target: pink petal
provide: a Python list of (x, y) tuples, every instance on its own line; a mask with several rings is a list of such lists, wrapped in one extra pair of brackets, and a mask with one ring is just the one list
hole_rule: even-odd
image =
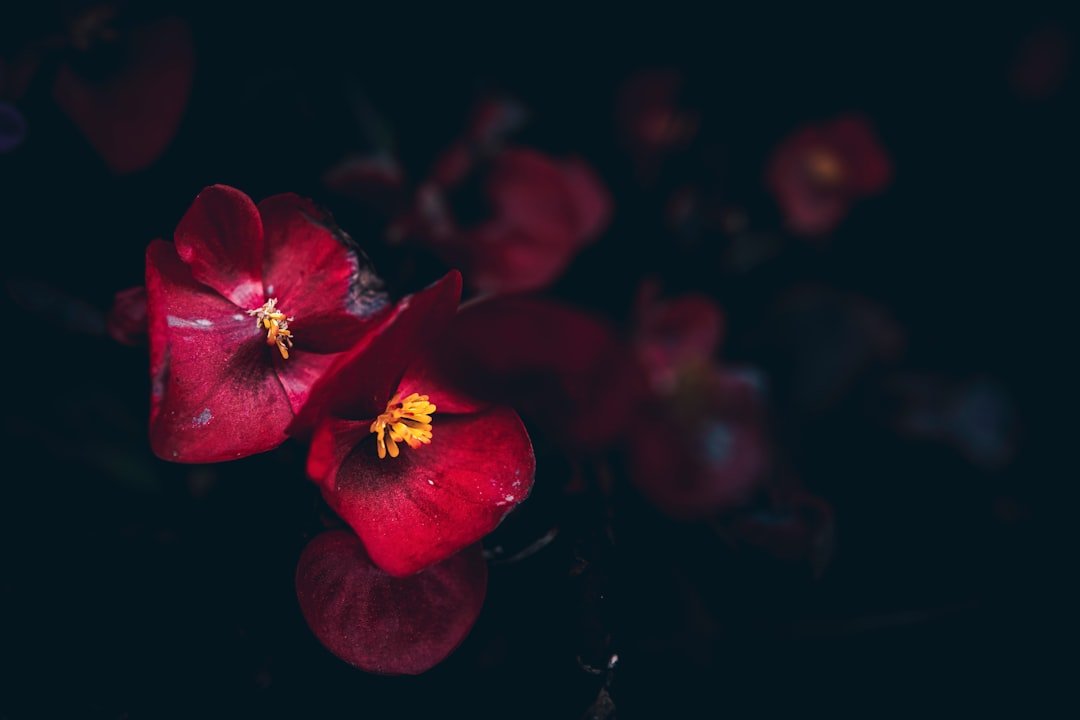
[[(487, 535), (531, 490), (535, 466), (531, 442), (517, 414), (507, 408), (496, 408), (472, 415), (434, 416), (432, 442), (415, 450), (404, 446), (399, 457), (378, 459), (374, 435), (369, 434), (350, 448), (360, 429), (355, 426), (337, 426), (349, 436), (345, 443), (335, 442), (329, 451), (348, 452), (333, 475), (319, 479), (327, 502), (357, 532), (374, 563), (393, 575), (406, 576), (437, 563)], [(432, 394), (431, 400), (438, 406), (440, 398)]]
[(174, 236), (177, 254), (191, 269), (192, 276), (198, 281), (216, 290), (234, 303), (243, 311), (260, 308), (266, 300), (263, 287), (263, 228), (258, 209), (249, 197), (237, 189), (222, 185), (213, 185), (202, 190), (176, 228)]
[(319, 352), (340, 352), (352, 346), (367, 326), (369, 319), (385, 306), (385, 295), (372, 286), (361, 287), (357, 256), (322, 223), (325, 214), (310, 201), (290, 193), (269, 197), (258, 204), (264, 230), (266, 251), (263, 279), (266, 296), (278, 298), (277, 308), (296, 319), (290, 323), (298, 347)]
[(348, 531), (331, 531), (315, 537), (304, 550), (297, 567), (296, 588), (301, 612), (318, 640), (337, 657), (365, 671), (389, 675), (422, 673), (444, 660), (466, 637), (480, 613), (486, 591), (487, 567), (478, 544), (433, 567), (406, 578), (392, 577), (372, 564), (359, 540)]
[(269, 450), (285, 440), (284, 430), (292, 418), (289, 402), (271, 363), (272, 352), (252, 319), (212, 290), (195, 282), (188, 267), (181, 262), (172, 244), (158, 240), (151, 243), (147, 252), (147, 301), (151, 352), (152, 400), (150, 431), (152, 448), (160, 458), (178, 462), (205, 463), (229, 460)]

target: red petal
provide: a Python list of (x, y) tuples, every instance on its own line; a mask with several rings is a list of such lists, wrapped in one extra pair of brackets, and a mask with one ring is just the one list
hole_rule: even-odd
[(498, 216), (520, 227), (539, 242), (559, 246), (577, 244), (578, 215), (567, 190), (567, 181), (562, 167), (551, 158), (535, 150), (524, 148), (510, 148), (500, 153), (493, 159), (486, 183), (487, 192)]
[(351, 349), (341, 354), (312, 388), (307, 402), (289, 429), (289, 435), (302, 435), (310, 430), (320, 418), (327, 416), (370, 420), (383, 411), (406, 369), (418, 353), (441, 334), (456, 311), (461, 291), (461, 275), (456, 271), (452, 271), (440, 280), (416, 294), (404, 298), (366, 335)]
[(511, 405), (558, 438), (572, 445), (596, 446), (610, 441), (620, 432), (645, 391), (643, 379), (631, 351), (621, 343), (610, 326), (578, 310), (551, 301), (524, 297), (502, 297), (465, 305), (454, 320), (438, 357), (442, 374), (469, 395), (494, 403)]
[[(494, 408), (478, 414), (434, 417), (432, 443), (415, 450), (403, 446), (399, 457), (378, 459), (374, 436), (361, 439), (342, 461), (336, 473), (321, 482), (325, 499), (358, 534), (375, 563), (391, 574), (405, 576), (437, 563), (487, 535), (517, 503), (521, 502), (531, 491), (535, 466), (531, 442), (517, 414), (507, 408)], [(354, 439), (360, 429), (354, 426), (338, 426)], [(333, 450), (340, 452), (346, 444), (337, 442)]]
[(568, 193), (577, 218), (577, 232), (582, 239), (592, 239), (601, 233), (609, 221), (612, 209), (612, 200), (610, 194), (591, 167), (579, 159), (570, 159), (561, 164)]
[(53, 85), (53, 96), (58, 105), (71, 119), (114, 173), (126, 173), (144, 169), (162, 154), (177, 131), (190, 94), (194, 70), (194, 54), (190, 29), (185, 21), (175, 18), (167, 18), (130, 32), (130, 59), (120, 72), (103, 83), (95, 83), (82, 77), (65, 64), (60, 66)]
[(147, 290), (152, 379), (151, 446), (160, 458), (180, 462), (214, 462), (238, 458), (271, 449), (285, 440), (284, 430), (292, 417), (289, 402), (272, 366), (271, 353), (253, 320), (225, 299), (193, 280), (189, 267), (181, 262), (172, 244), (158, 240), (150, 244), (147, 253)]
[(107, 317), (107, 330), (109, 334), (116, 342), (131, 346), (137, 346), (145, 343), (148, 329), (147, 310), (147, 299), (145, 286), (136, 286), (116, 293), (113, 305)]
[(442, 254), (449, 264), (458, 264), (468, 269), (470, 286), (479, 292), (491, 294), (506, 294), (530, 291), (549, 285), (561, 275), (571, 260), (573, 252), (569, 242), (563, 243), (561, 248), (504, 219), (496, 219), (461, 234)]
[(340, 357), (341, 353), (324, 354), (305, 351), (294, 347), (286, 361), (275, 352), (270, 354), (279, 379), (288, 397), (294, 413), (299, 413), (310, 397), (311, 391), (315, 384), (326, 372), (329, 367)]
[(441, 662), (465, 639), (479, 615), (486, 591), (487, 569), (479, 544), (467, 549), (436, 566), (406, 578), (393, 577), (374, 566), (357, 538), (347, 531), (331, 531), (315, 537), (304, 550), (297, 567), (296, 588), (301, 612), (318, 640), (337, 657), (361, 669), (386, 675), (422, 673)]
[(823, 130), (833, 146), (844, 160), (852, 176), (849, 182), (852, 191), (865, 195), (878, 193), (888, 185), (891, 179), (892, 171), (891, 160), (879, 142), (872, 126), (868, 120), (857, 115), (839, 117)]
[(290, 193), (273, 196), (260, 202), (258, 208), (265, 232), (266, 262), (263, 277), (266, 296), (278, 298), (278, 308), (295, 319), (290, 325), (299, 347), (320, 352), (338, 352), (352, 347), (369, 324), (368, 319), (385, 306), (385, 296), (371, 288), (359, 288), (359, 266), (357, 256), (333, 235), (327, 226), (319, 222), (325, 215), (311, 201)]
[(191, 273), (196, 280), (216, 290), (245, 311), (261, 307), (266, 299), (262, 283), (264, 242), (262, 222), (257, 208), (248, 196), (237, 189), (222, 185), (215, 185), (206, 188), (199, 194), (176, 228), (174, 236), (178, 255), (191, 269)]
[(708, 364), (719, 347), (724, 325), (723, 314), (714, 301), (705, 295), (688, 294), (673, 299), (647, 303), (641, 314), (637, 339), (638, 352), (657, 389), (670, 389), (680, 371), (688, 366)]

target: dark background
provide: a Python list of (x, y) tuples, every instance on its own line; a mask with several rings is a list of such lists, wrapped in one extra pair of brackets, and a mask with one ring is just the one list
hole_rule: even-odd
[[(1075, 475), (1062, 454), (1073, 300), (1065, 250), (1075, 243), (1075, 64), (1058, 92), (1039, 102), (1017, 97), (1008, 79), (1025, 37), (1049, 25), (1075, 41), (1075, 17), (1033, 4), (995, 13), (700, 14), (667, 6), (601, 15), (509, 8), (475, 17), (400, 16), (305, 4), (157, 6), (191, 21), (198, 69), (186, 116), (169, 150), (147, 171), (113, 176), (37, 82), (19, 104), (31, 130), (23, 148), (0, 158), (6, 445), (0, 509), (0, 718), (433, 716), (577, 718), (593, 703), (604, 680), (580, 667), (618, 652), (611, 694), (621, 718), (721, 716), (742, 709), (857, 707), (867, 713), (944, 696), (960, 709), (1047, 701), (1063, 678), (1065, 574), (1058, 536), (1075, 514), (1064, 496)], [(778, 445), (807, 488), (830, 503), (835, 514), (835, 555), (822, 576), (754, 553), (731, 552), (709, 527), (666, 521), (618, 479), (612, 513), (594, 491), (562, 496), (568, 461), (538, 441), (539, 471), (535, 494), (489, 543), (523, 544), (553, 525), (561, 529), (552, 545), (520, 564), (493, 565), (485, 608), (471, 636), (446, 662), (418, 678), (380, 678), (352, 669), (321, 648), (300, 617), (292, 584), (296, 561), (305, 542), (322, 527), (318, 493), (304, 478), (301, 446), (213, 467), (175, 466), (154, 459), (146, 443), (146, 351), (119, 346), (100, 332), (113, 292), (141, 282), (145, 244), (170, 233), (201, 187), (213, 183), (233, 184), (257, 199), (284, 190), (314, 197), (367, 249), (396, 294), (416, 289), (440, 270), (430, 262), (380, 244), (378, 218), (321, 186), (320, 174), (346, 154), (372, 147), (353, 111), (362, 96), (390, 127), (407, 173), (415, 179), (460, 131), (471, 104), (489, 90), (513, 95), (532, 111), (521, 140), (556, 154), (575, 153), (591, 162), (615, 195), (615, 221), (550, 293), (605, 313), (624, 328), (639, 279), (657, 274), (671, 292), (699, 289), (719, 299), (730, 321), (727, 357), (761, 366), (778, 389), (772, 407)], [(901, 437), (875, 413), (881, 375), (860, 379), (846, 397), (808, 419), (785, 400), (787, 358), (761, 350), (779, 296), (807, 281), (866, 298), (886, 310), (906, 336), (904, 357), (889, 369), (957, 379), (989, 375), (1008, 391), (1018, 424), (1016, 456), (1000, 470), (981, 469), (948, 446)], [(774, 144), (794, 129), (849, 110), (871, 116), (897, 170), (888, 193), (858, 205), (823, 252), (791, 240), (782, 255), (746, 274), (720, 273), (714, 244), (680, 243), (663, 221), (668, 195), (679, 183), (699, 182), (745, 210), (753, 226), (775, 230), (781, 221), (761, 177)], [(614, 134), (616, 90), (635, 70), (653, 67), (679, 68), (703, 121), (695, 144), (648, 190), (638, 186)], [(5, 11), (5, 52), (55, 19), (45, 7)]]

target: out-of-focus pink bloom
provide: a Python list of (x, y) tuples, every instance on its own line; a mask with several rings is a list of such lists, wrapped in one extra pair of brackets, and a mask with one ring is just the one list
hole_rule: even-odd
[(775, 196), (792, 231), (801, 235), (818, 236), (828, 234), (839, 224), (855, 201), (862, 197), (880, 193), (888, 186), (892, 176), (892, 163), (868, 120), (858, 115), (845, 115), (825, 124), (803, 128), (787, 138), (777, 147), (769, 163), (766, 178), (769, 188)]
[(637, 74), (628, 79), (620, 90), (616, 111), (616, 118), (620, 139), (642, 174), (651, 174), (667, 154), (690, 144), (697, 132), (699, 124), (699, 114), (680, 105), (680, 97), (684, 81), (680, 73), (673, 70), (649, 70)]
[(645, 497), (665, 513), (678, 519), (689, 520), (704, 518), (737, 506), (748, 500), (763, 478), (767, 465), (767, 449), (763, 426), (763, 411), (757, 378), (751, 373), (711, 365), (682, 373), (677, 387), (669, 394), (657, 395), (636, 414), (628, 435), (627, 449), (632, 480)]

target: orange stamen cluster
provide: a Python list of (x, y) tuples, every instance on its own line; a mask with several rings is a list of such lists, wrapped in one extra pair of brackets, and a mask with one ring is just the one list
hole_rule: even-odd
[(806, 166), (811, 178), (822, 187), (835, 187), (841, 185), (845, 178), (845, 169), (843, 163), (836, 153), (827, 148), (813, 148), (806, 154)]
[(267, 345), (276, 346), (283, 359), (289, 359), (289, 350), (293, 345), (293, 336), (287, 324), (295, 319), (287, 316), (276, 307), (277, 298), (269, 298), (262, 307), (247, 311), (248, 315), (256, 318), (256, 328), (267, 330)]
[(431, 416), (436, 410), (436, 406), (429, 402), (429, 396), (413, 393), (402, 400), (399, 393), (394, 396), (387, 405), (386, 411), (378, 416), (369, 427), (376, 436), (378, 455), (381, 460), (388, 455), (394, 459), (401, 453), (398, 444), (403, 442), (413, 449), (419, 449), (422, 444), (430, 444), (432, 436)]

